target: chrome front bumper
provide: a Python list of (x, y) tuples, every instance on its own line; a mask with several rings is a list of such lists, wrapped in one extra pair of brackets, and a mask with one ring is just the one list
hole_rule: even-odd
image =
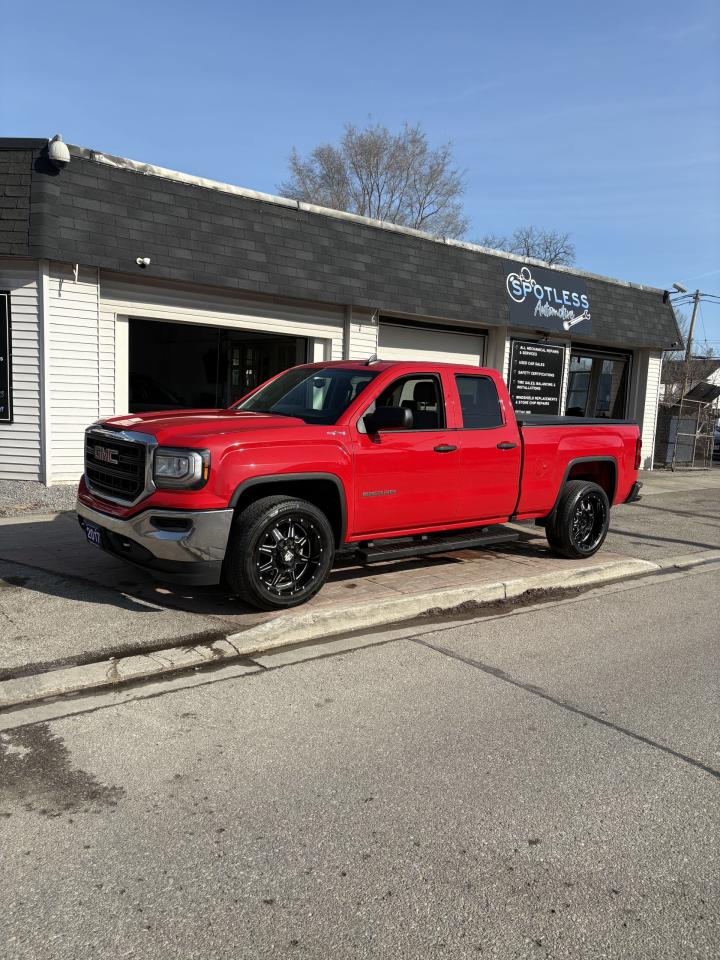
[(92, 509), (78, 499), (77, 511), (79, 522), (84, 529), (86, 522), (100, 529), (102, 536), (102, 548), (111, 554), (143, 568), (159, 579), (194, 585), (207, 585), (219, 582), (234, 510), (180, 511), (149, 509), (129, 519), (120, 519)]

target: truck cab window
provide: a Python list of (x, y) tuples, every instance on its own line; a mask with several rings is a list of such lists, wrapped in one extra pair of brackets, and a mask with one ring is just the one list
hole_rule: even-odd
[(481, 376), (465, 375), (456, 375), (456, 382), (460, 399), (460, 403), (464, 428), (477, 429), (497, 428), (503, 425), (503, 418), (496, 386), (490, 378)]
[[(404, 407), (412, 411), (413, 421), (411, 430), (436, 430), (445, 428), (444, 405), (438, 379), (433, 375), (416, 375), (397, 379), (387, 387), (364, 414), (365, 415), (374, 411), (376, 407)], [(362, 418), (358, 425), (363, 433)]]

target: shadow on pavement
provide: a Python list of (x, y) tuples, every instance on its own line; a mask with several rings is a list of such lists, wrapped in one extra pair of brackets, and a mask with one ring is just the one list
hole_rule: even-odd
[(662, 536), (655, 534), (645, 534), (632, 531), (622, 530), (612, 526), (609, 531), (614, 535), (628, 538), (635, 541), (644, 541), (649, 543), (656, 542), (679, 544), (683, 546), (694, 547), (711, 550), (718, 550), (718, 544), (707, 543), (690, 540), (686, 538), (674, 538)]
[[(214, 617), (238, 617), (264, 619), (268, 616), (242, 603), (224, 587), (181, 587), (159, 581), (137, 568), (87, 544), (73, 513), (63, 513), (52, 518), (0, 525), (0, 563), (16, 565), (11, 572), (0, 578), (0, 583), (61, 597), (113, 605), (123, 610), (148, 612), (165, 608)], [(324, 591), (333, 592), (333, 588), (356, 589), (372, 578), (381, 584), (384, 574), (411, 574), (416, 571), (425, 576), (445, 570), (455, 564), (488, 557), (489, 550), (467, 550), (361, 566), (352, 556), (339, 554)], [(493, 549), (491, 553), (549, 557), (547, 551), (529, 544), (537, 539), (537, 531), (532, 527), (515, 543)]]

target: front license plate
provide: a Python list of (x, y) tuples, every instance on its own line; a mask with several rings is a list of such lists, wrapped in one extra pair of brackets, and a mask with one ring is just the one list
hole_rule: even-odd
[(102, 547), (102, 532), (100, 528), (90, 523), (86, 522), (85, 521), (84, 528), (88, 542), (97, 547)]

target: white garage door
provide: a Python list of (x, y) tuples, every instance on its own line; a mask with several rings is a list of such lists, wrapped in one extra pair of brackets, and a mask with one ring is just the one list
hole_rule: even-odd
[(379, 333), (378, 360), (405, 360), (458, 363), (473, 365), (482, 365), (484, 357), (484, 336), (479, 335), (418, 327), (410, 327), (381, 323)]

